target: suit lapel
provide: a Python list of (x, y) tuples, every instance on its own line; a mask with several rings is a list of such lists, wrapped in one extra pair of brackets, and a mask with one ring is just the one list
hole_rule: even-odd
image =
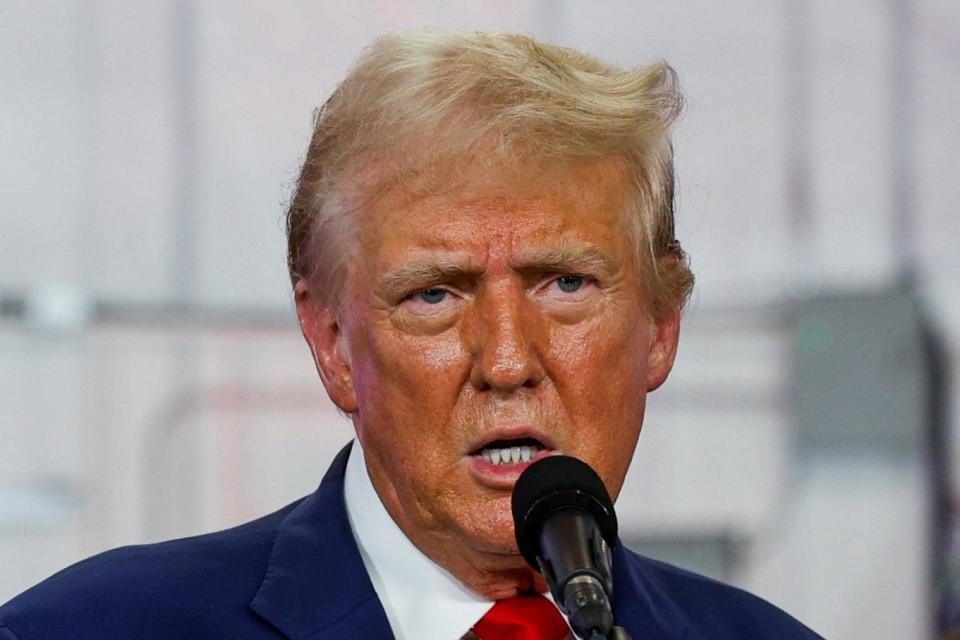
[(685, 625), (681, 613), (670, 603), (656, 596), (656, 591), (643, 558), (629, 551), (622, 543), (618, 542), (613, 551), (613, 606), (616, 623), (627, 631), (632, 638), (642, 638), (646, 640), (674, 640), (683, 637)]
[(343, 492), (343, 477), (351, 445), (347, 445), (335, 458), (316, 492), (307, 498), (284, 519), (275, 538), (266, 574), (256, 595), (250, 605), (253, 610), (292, 640), (333, 638), (382, 639), (393, 638), (386, 616), (366, 572), (347, 518)]

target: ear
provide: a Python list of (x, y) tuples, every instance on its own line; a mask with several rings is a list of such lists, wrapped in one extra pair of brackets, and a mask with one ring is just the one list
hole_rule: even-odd
[(665, 382), (672, 368), (678, 345), (680, 321), (680, 310), (678, 306), (662, 311), (653, 321), (653, 332), (651, 344), (648, 355), (647, 380), (647, 391), (653, 391)]
[(357, 400), (354, 388), (351, 364), (345, 337), (339, 324), (336, 312), (312, 293), (306, 281), (301, 279), (295, 286), (295, 299), (301, 330), (311, 350), (316, 367), (328, 395), (337, 407), (348, 413), (354, 413), (357, 409)]

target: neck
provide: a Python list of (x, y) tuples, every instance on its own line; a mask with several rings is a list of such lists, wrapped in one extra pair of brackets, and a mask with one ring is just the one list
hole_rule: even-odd
[[(542, 576), (528, 566), (513, 544), (503, 548), (492, 548), (488, 541), (473, 539), (456, 528), (443, 526), (434, 520), (426, 524), (415, 522), (404, 507), (392, 483), (380, 472), (375, 460), (365, 457), (363, 461), (369, 481), (387, 513), (403, 534), (415, 547), (435, 564), (442, 568), (468, 590), (486, 600), (500, 600), (512, 597), (523, 592), (546, 592), (548, 588)], [(359, 443), (355, 443), (355, 452), (364, 455)], [(503, 526), (512, 528), (512, 522), (507, 521)]]

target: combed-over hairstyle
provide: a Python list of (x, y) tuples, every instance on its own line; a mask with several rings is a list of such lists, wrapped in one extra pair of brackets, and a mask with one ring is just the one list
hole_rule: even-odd
[[(623, 71), (575, 50), (541, 43), (529, 37), (508, 34), (421, 32), (385, 34), (363, 53), (345, 79), (315, 115), (314, 132), (287, 214), (288, 264), (293, 284), (304, 278), (325, 303), (335, 306), (356, 241), (356, 210), (390, 188), (405, 186), (413, 192), (427, 192), (445, 182), (437, 177), (456, 163), (514, 169), (593, 158), (620, 157), (631, 178), (631, 192), (624, 201), (650, 312), (684, 305), (694, 279), (674, 231), (674, 173), (670, 128), (683, 107), (675, 73), (665, 62)], [(342, 193), (342, 179), (346, 176), (365, 175), (363, 203)]]

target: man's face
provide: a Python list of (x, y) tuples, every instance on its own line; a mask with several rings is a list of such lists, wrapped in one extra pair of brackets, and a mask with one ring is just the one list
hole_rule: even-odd
[(337, 313), (322, 311), (298, 290), (301, 318), (331, 398), (352, 415), (372, 481), (389, 512), (414, 543), (442, 565), (449, 554), (467, 558), (473, 567), (495, 569), (523, 566), (516, 553), (510, 507), (511, 488), (528, 460), (559, 452), (580, 458), (597, 470), (614, 498), (619, 492), (640, 432), (647, 392), (662, 383), (671, 367), (676, 344), (678, 314), (652, 321), (642, 296), (633, 247), (622, 214), (626, 180), (618, 161), (585, 161), (551, 180), (503, 182), (484, 178), (469, 179), (457, 192), (418, 198), (387, 197), (361, 216), (358, 247)]

